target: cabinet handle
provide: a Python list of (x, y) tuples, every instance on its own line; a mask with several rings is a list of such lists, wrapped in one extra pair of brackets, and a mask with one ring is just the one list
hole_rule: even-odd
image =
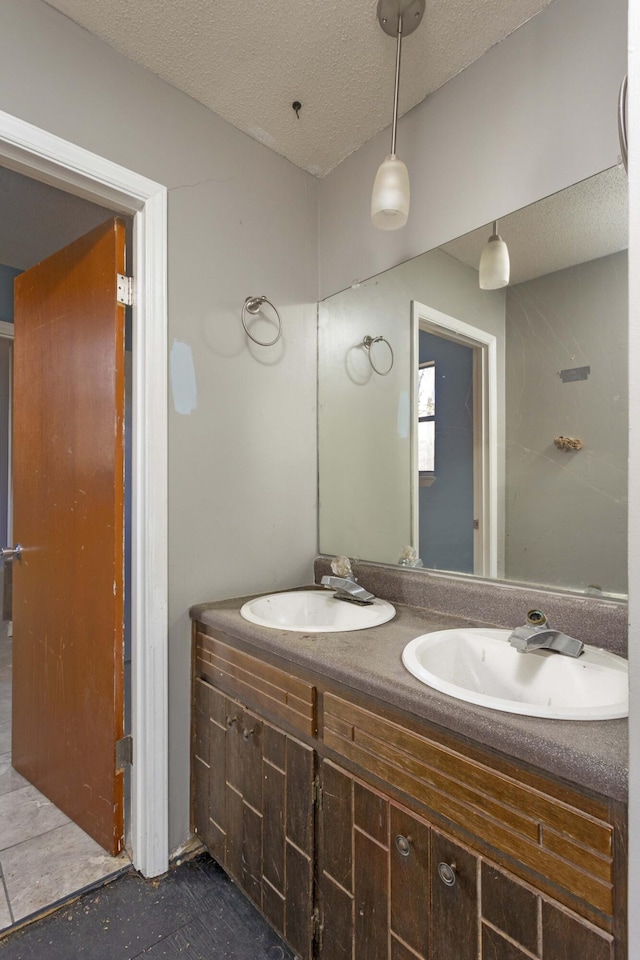
[(231, 716), (230, 715), (226, 717), (226, 724), (228, 728), (231, 728), (234, 724), (238, 722), (240, 718)]
[(397, 835), (395, 839), (396, 847), (399, 853), (403, 856), (409, 856), (410, 852), (410, 840), (406, 837), (402, 835)]
[(255, 733), (255, 729), (250, 730), (246, 728), (244, 728), (242, 734), (243, 739), (247, 742), (254, 733)]
[(437, 868), (439, 877), (445, 885), (451, 887), (455, 885), (456, 881), (456, 874), (457, 868), (455, 863), (449, 864), (442, 862), (439, 863)]

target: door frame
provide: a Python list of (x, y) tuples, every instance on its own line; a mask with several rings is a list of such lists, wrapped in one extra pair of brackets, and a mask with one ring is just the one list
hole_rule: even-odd
[[(11, 404), (10, 403), (8, 414), (8, 476), (7, 515), (7, 531), (8, 541), (7, 545), (10, 545), (12, 538), (12, 531), (13, 495), (11, 470), (12, 460), (12, 425), (13, 413)], [(14, 324), (6, 321), (0, 321), (0, 338), (14, 340)], [(9, 386), (10, 396), (12, 392), (13, 370), (13, 352), (12, 355), (9, 378), (10, 382)]]
[(0, 164), (70, 193), (133, 217), (133, 271), (135, 279), (133, 312), (132, 541), (131, 605), (132, 677), (131, 701), (134, 754), (131, 781), (130, 839), (134, 866), (148, 878), (164, 873), (168, 866), (168, 630), (167, 351), (167, 188), (119, 165), (0, 110)]
[(497, 428), (497, 337), (417, 301), (412, 301), (411, 330), (411, 429), (412, 433), (411, 454), (411, 527), (414, 547), (419, 550), (419, 495), (418, 472), (417, 406), (419, 344), (419, 330), (424, 330), (444, 338), (473, 348), (474, 466), (474, 518), (480, 522), (474, 538), (474, 576), (496, 578), (498, 571), (498, 451)]

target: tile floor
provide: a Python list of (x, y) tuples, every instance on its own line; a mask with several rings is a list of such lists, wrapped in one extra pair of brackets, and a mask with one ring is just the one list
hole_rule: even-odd
[(11, 767), (11, 640), (3, 629), (0, 633), (0, 931), (43, 911), (56, 903), (63, 902), (81, 890), (95, 885), (105, 878), (128, 868), (130, 864), (126, 856), (112, 858), (44, 796)]

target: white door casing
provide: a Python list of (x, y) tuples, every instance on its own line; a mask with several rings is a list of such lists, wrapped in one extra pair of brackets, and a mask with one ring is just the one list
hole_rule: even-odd
[(168, 865), (168, 682), (167, 457), (167, 190), (164, 186), (8, 114), (0, 110), (0, 164), (28, 176), (133, 217), (133, 271), (134, 275), (133, 336), (132, 570), (131, 589), (132, 690), (131, 699), (134, 754), (131, 783), (131, 844), (134, 866), (149, 878), (165, 872)]
[[(7, 428), (8, 430), (8, 447), (7, 464), (8, 468), (7, 487), (7, 547), (12, 543), (12, 476), (11, 472), (12, 454), (12, 411), (11, 404), (9, 404)], [(14, 326), (12, 322), (0, 321), (0, 337), (7, 339), (13, 340), (14, 336)], [(11, 360), (9, 391), (11, 396), (12, 386), (12, 377), (13, 373)]]

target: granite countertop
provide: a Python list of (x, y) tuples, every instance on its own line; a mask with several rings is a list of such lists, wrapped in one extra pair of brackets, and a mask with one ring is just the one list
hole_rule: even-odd
[(427, 687), (411, 675), (401, 663), (401, 652), (408, 641), (423, 633), (464, 626), (488, 626), (481, 622), (396, 603), (396, 617), (388, 623), (369, 629), (342, 633), (304, 634), (257, 626), (240, 617), (240, 608), (249, 596), (193, 606), (190, 611), (192, 619), (263, 649), (325, 678), (337, 681), (355, 691), (369, 695), (500, 752), (506, 757), (527, 762), (540, 770), (617, 800), (626, 800), (628, 787), (628, 724), (626, 719), (602, 721), (564, 721), (525, 717), (481, 707), (458, 700)]

